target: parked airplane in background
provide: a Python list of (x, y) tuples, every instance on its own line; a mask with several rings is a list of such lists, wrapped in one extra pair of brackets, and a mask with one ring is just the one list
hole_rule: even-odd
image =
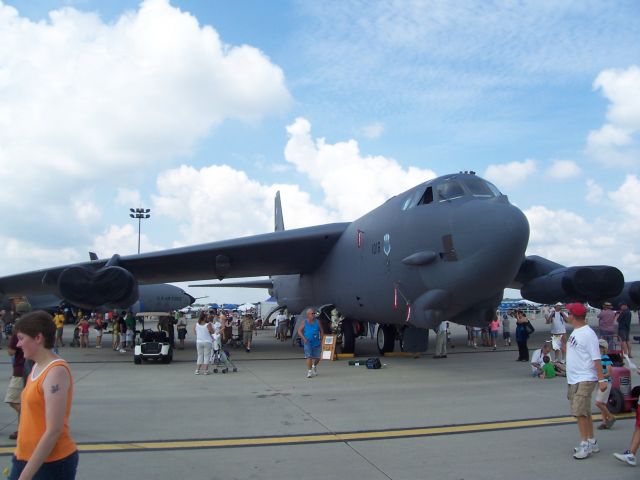
[[(148, 285), (140, 285), (139, 290), (139, 299), (133, 304), (125, 308), (132, 311), (135, 314), (141, 312), (175, 311), (190, 306), (196, 299), (177, 286), (166, 284), (152, 284)], [(66, 301), (62, 298), (54, 294), (41, 294), (39, 295), (28, 295), (27, 300), (34, 309), (42, 309), (51, 312), (57, 310), (60, 305)], [(5, 309), (10, 306), (7, 297), (4, 301), (0, 301), (0, 309)], [(105, 310), (110, 309), (108, 305), (99, 307)], [(121, 305), (116, 308), (123, 308)]]
[[(138, 299), (138, 282), (151, 283), (216, 278), (220, 279), (270, 275), (268, 280), (241, 282), (235, 285), (269, 287), (280, 304), (297, 313), (307, 306), (332, 305), (345, 317), (342, 323), (343, 351), (353, 351), (357, 333), (363, 330), (363, 322), (380, 323), (378, 345), (382, 352), (392, 350), (397, 336), (401, 334), (407, 351), (424, 351), (429, 330), (445, 319), (460, 324), (485, 325), (492, 319), (507, 287), (520, 288), (523, 297), (541, 304), (559, 301), (598, 301), (618, 296), (625, 288), (623, 275), (617, 268), (608, 266), (565, 267), (537, 256), (524, 257), (530, 232), (526, 217), (492, 184), (468, 172), (443, 176), (421, 184), (393, 198), (351, 223), (336, 223), (285, 231), (279, 196), (276, 197), (276, 232), (168, 250), (93, 261), (0, 277), (0, 291), (5, 294), (53, 293), (76, 305), (89, 307), (106, 304), (130, 305)], [(628, 288), (629, 296), (635, 295), (633, 288)], [(636, 306), (640, 299), (633, 297)]]

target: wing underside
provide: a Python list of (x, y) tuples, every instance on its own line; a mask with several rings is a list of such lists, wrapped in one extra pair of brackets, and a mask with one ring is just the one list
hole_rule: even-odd
[(201, 280), (215, 278), (221, 279), (293, 274), (312, 272), (320, 265), (347, 227), (349, 223), (335, 223), (305, 228), (280, 231), (260, 235), (122, 257), (115, 255), (110, 259), (103, 259), (0, 277), (0, 293), (7, 295), (19, 295), (49, 293), (61, 294), (64, 289), (74, 290), (106, 288), (109, 284), (122, 284), (128, 275), (134, 282), (143, 284)]

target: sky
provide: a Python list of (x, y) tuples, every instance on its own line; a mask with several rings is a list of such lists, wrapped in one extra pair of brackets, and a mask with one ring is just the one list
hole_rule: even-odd
[[(640, 2), (630, 1), (358, 1), (235, 0), (199, 1), (10, 1), (0, 0), (0, 275), (86, 260), (90, 250), (102, 257), (137, 252), (137, 222), (129, 218), (129, 207), (150, 208), (151, 218), (142, 222), (141, 250), (150, 251), (273, 231), (273, 197), (281, 190), (286, 228), (355, 219), (394, 195), (435, 176), (471, 169), (496, 184), (527, 216), (532, 230), (528, 251), (566, 265), (610, 264), (620, 268), (628, 281), (640, 279), (640, 19)], [(186, 289), (217, 302), (260, 301), (265, 291)]]

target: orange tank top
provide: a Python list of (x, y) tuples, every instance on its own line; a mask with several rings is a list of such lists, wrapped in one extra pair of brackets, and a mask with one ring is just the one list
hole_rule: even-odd
[(17, 444), (15, 455), (18, 460), (28, 461), (46, 429), (45, 404), (44, 392), (42, 385), (51, 368), (58, 366), (66, 367), (70, 380), (63, 429), (54, 447), (45, 462), (52, 462), (65, 458), (76, 451), (77, 447), (70, 435), (68, 422), (71, 409), (73, 390), (73, 380), (67, 362), (61, 359), (56, 359), (49, 363), (35, 379), (32, 372), (29, 376), (26, 385), (21, 394), (21, 408)]

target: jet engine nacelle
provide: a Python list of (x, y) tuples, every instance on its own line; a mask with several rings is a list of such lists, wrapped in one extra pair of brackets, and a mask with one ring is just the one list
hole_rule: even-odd
[(580, 266), (578, 267), (565, 267), (554, 270), (542, 276), (534, 278), (522, 286), (521, 291), (522, 297), (533, 302), (549, 304), (559, 301), (564, 302), (579, 301), (583, 302), (609, 298), (617, 296), (622, 290), (624, 286), (624, 276), (617, 268), (608, 266)]
[(609, 301), (615, 309), (619, 308), (622, 303), (626, 304), (630, 309), (635, 310), (640, 308), (640, 281), (633, 282), (626, 282), (621, 293), (615, 297), (605, 298), (598, 301), (591, 301), (590, 304), (597, 308), (602, 308), (603, 301)]
[(57, 286), (60, 296), (70, 303), (77, 306), (90, 309), (107, 304), (120, 308), (125, 308), (135, 303), (139, 297), (137, 279), (127, 270), (118, 266), (108, 266), (95, 270), (82, 266), (73, 266), (63, 270), (57, 280)]

